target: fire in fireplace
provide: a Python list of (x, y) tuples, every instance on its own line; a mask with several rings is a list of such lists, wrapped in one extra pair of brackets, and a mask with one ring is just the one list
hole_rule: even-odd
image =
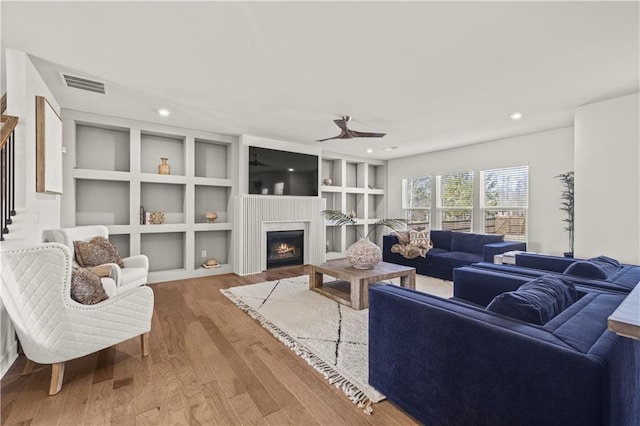
[(271, 231), (267, 232), (267, 251), (266, 255), (267, 263), (267, 269), (295, 265), (302, 265), (304, 261), (303, 249), (304, 245), (304, 230), (294, 230), (292, 231)]

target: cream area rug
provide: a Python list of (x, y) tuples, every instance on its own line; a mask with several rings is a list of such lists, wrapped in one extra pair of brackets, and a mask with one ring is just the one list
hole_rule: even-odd
[(286, 279), (230, 288), (220, 291), (240, 308), (254, 318), (277, 338), (305, 360), (325, 377), (329, 382), (342, 389), (349, 399), (367, 411), (371, 412), (371, 404), (382, 400), (386, 397), (368, 384), (368, 309), (357, 311), (307, 289), (309, 277), (305, 275)]

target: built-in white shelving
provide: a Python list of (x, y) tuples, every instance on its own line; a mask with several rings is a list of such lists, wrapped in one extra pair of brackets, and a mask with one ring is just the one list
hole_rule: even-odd
[[(384, 183), (386, 182), (386, 162), (377, 160), (366, 160), (353, 158), (345, 159), (330, 155), (323, 155), (321, 173), (321, 180), (331, 179), (332, 185), (321, 184), (321, 195), (326, 201), (326, 209), (333, 210), (338, 210), (344, 213), (356, 212), (357, 224), (355, 228), (351, 226), (337, 227), (327, 221), (326, 232), (327, 259), (343, 257), (347, 248), (358, 239), (358, 230), (362, 236), (366, 235), (376, 221), (386, 216)], [(381, 245), (384, 230), (379, 228), (373, 231), (370, 236), (371, 240)]]
[[(233, 196), (237, 194), (237, 178), (231, 165), (238, 162), (238, 138), (229, 136), (67, 110), (63, 110), (64, 130), (64, 143), (67, 149), (65, 157), (64, 190), (62, 198), (62, 227), (103, 224), (108, 226), (111, 240), (122, 255), (127, 256), (143, 253), (149, 257), (150, 267), (149, 282), (155, 282), (229, 272), (233, 271), (231, 253), (233, 226), (229, 208)], [(151, 212), (158, 211), (164, 213), (164, 224), (140, 224), (140, 206)], [(169, 175), (160, 175), (157, 170), (162, 158), (167, 158), (171, 171)], [(205, 269), (201, 266), (208, 258), (216, 258), (222, 267), (213, 269)], [(212, 223), (206, 223), (204, 216), (208, 211), (218, 213), (218, 219)]]

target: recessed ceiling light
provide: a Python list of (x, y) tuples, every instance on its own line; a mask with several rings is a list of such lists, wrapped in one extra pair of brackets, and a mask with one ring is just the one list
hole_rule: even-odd
[(293, 172), (295, 170), (293, 168), (289, 168), (288, 170), (289, 172)]
[(521, 112), (515, 112), (511, 114), (510, 117), (513, 120), (517, 120), (521, 119), (523, 115), (522, 114)]
[(162, 108), (163, 109), (159, 109), (158, 112), (159, 115), (165, 117), (170, 115), (170, 111), (168, 109)]
[(372, 153), (373, 151), (373, 149), (369, 148), (369, 150), (368, 148), (366, 152), (368, 153)]
[(396, 146), (392, 146), (394, 147), (388, 147), (384, 148), (384, 151), (390, 151), (400, 148)]

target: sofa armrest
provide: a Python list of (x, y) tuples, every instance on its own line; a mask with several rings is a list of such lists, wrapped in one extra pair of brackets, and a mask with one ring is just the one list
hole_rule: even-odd
[(523, 284), (534, 279), (534, 277), (518, 276), (470, 267), (463, 267), (454, 269), (454, 297), (468, 301), (486, 307), (496, 296), (505, 292), (516, 290)]
[(563, 273), (567, 267), (574, 263), (578, 259), (555, 256), (531, 253), (522, 253), (516, 255), (516, 265), (524, 267), (555, 272)]
[(601, 425), (604, 388), (602, 384), (602, 366), (599, 361), (573, 350), (545, 330), (458, 303), (392, 286), (371, 286), (369, 292), (369, 383), (386, 395), (393, 402), (425, 424), (540, 425)]
[(149, 268), (149, 263), (147, 255), (136, 255), (127, 258), (123, 258), (124, 267), (131, 268), (144, 268), (147, 273)]
[(485, 262), (489, 262), (493, 263), (495, 255), (517, 250), (520, 251), (526, 251), (526, 242), (506, 241), (502, 242), (492, 243), (484, 245), (483, 250), (483, 259)]
[(383, 256), (386, 254), (391, 254), (391, 247), (396, 244), (398, 243), (398, 239), (396, 235), (387, 234), (389, 235), (383, 235)]

